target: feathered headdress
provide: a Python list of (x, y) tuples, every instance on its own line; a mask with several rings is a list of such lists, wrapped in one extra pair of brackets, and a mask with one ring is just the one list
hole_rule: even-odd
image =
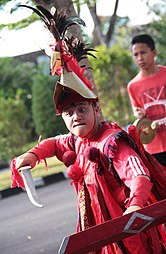
[(57, 82), (54, 95), (54, 101), (57, 109), (59, 104), (64, 90), (71, 90), (79, 94), (83, 97), (89, 99), (97, 100), (97, 95), (94, 94), (92, 90), (93, 86), (89, 80), (84, 76), (85, 66), (79, 66), (78, 62), (79, 62), (85, 58), (89, 55), (95, 57), (91, 52), (96, 50), (90, 48), (86, 48), (84, 43), (79, 40), (79, 39), (72, 36), (68, 37), (66, 34), (69, 27), (73, 25), (81, 25), (85, 26), (85, 22), (81, 18), (74, 16), (68, 18), (64, 10), (59, 11), (54, 9), (54, 13), (50, 12), (41, 5), (37, 5), (36, 8), (26, 5), (19, 5), (19, 7), (25, 7), (30, 9), (34, 11), (41, 19), (45, 23), (46, 27), (53, 36), (55, 40), (55, 42), (49, 46), (52, 48), (51, 65), (51, 74), (60, 76), (60, 82)]

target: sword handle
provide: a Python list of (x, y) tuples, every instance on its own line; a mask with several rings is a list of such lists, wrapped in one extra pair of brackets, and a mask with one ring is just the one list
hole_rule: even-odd
[(27, 166), (23, 166), (17, 170), (20, 172), (23, 170), (25, 170), (29, 169), (30, 171), (31, 167), (32, 166), (26, 165)]

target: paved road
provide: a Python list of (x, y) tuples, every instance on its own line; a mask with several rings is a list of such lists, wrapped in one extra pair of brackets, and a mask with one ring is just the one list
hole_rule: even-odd
[(75, 232), (77, 217), (77, 210), (76, 197), (74, 187), (70, 185), (69, 180), (65, 180), (44, 187), (38, 188), (37, 191), (42, 202), (45, 205), (44, 208), (37, 208), (32, 205), (27, 198), (26, 193), (22, 193), (0, 200), (0, 254), (42, 254), (40, 253), (49, 254), (57, 254), (63, 237), (74, 232)]

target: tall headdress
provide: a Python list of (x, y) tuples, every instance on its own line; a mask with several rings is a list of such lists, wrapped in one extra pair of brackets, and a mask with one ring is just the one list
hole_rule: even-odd
[[(49, 46), (52, 48), (51, 65), (51, 75), (59, 75), (59, 80), (56, 85), (54, 95), (54, 101), (56, 108), (56, 113), (57, 115), (61, 113), (62, 107), (64, 104), (64, 102), (69, 103), (69, 100), (78, 99), (83, 98), (96, 101), (98, 100), (97, 95), (92, 91), (93, 86), (91, 82), (84, 76), (85, 66), (79, 66), (78, 63), (89, 55), (96, 57), (90, 52), (95, 50), (90, 48), (86, 48), (84, 43), (77, 38), (73, 36), (67, 36), (67, 31), (70, 26), (75, 25), (81, 25), (85, 26), (85, 22), (80, 18), (76, 16), (68, 17), (63, 10), (59, 11), (54, 9), (53, 13), (50, 12), (41, 5), (37, 5), (36, 8), (26, 5), (18, 5), (21, 7), (26, 7), (34, 11), (41, 19), (45, 23), (46, 27), (53, 36), (55, 42)], [(69, 98), (69, 94), (74, 96)]]

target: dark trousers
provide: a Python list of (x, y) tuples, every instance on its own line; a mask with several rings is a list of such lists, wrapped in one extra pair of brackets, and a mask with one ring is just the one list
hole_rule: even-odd
[(153, 154), (153, 155), (158, 162), (162, 165), (166, 167), (166, 152), (161, 152), (163, 153)]

